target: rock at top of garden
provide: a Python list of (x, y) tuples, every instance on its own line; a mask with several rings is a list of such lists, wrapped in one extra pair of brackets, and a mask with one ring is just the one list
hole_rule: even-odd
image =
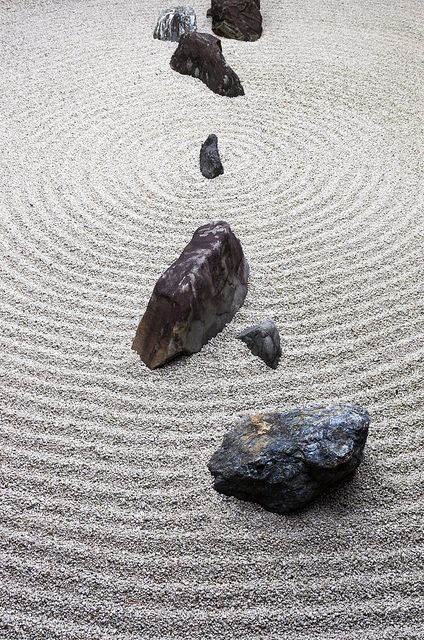
[(161, 40), (165, 40), (177, 42), (183, 34), (195, 32), (197, 29), (197, 23), (196, 14), (193, 8), (189, 6), (178, 6), (176, 7), (162, 10), (159, 16), (154, 32), (154, 38)]
[(210, 15), (212, 18), (212, 28), (215, 34), (222, 37), (246, 41), (256, 41), (261, 37), (262, 31), (262, 18), (259, 0), (212, 0)]

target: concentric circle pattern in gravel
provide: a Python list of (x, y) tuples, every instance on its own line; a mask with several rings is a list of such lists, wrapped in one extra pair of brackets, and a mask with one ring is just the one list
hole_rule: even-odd
[[(198, 81), (171, 71), (169, 61), (176, 44), (154, 41), (152, 33), (162, 0), (4, 0), (0, 4), (0, 287), (0, 485), (0, 638), (24, 640), (216, 640), (399, 640), (424, 638), (424, 436), (423, 413), (424, 297), (423, 293), (424, 197), (424, 29), (422, 1), (263, 0), (264, 36), (256, 43), (223, 42), (224, 55), (243, 81), (246, 96), (229, 100), (214, 94)], [(350, 401), (368, 406), (373, 419), (364, 462), (354, 480), (297, 515), (283, 517), (214, 493), (206, 463), (237, 413), (284, 408), (311, 401)], [(228, 221), (242, 243), (252, 271), (247, 301), (230, 325), (198, 354), (154, 372), (147, 371), (129, 346), (156, 279), (182, 249), (197, 226), (217, 217)], [(243, 327), (270, 316), (281, 329), (283, 356), (277, 371), (268, 370), (235, 336)], [(217, 133), (226, 174), (212, 182), (202, 178), (198, 165), (199, 146), (210, 132)], [(206, 0), (194, 1), (200, 29), (209, 30)]]

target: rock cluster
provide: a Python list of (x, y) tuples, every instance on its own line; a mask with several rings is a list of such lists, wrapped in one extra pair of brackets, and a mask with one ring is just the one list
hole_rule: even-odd
[[(211, 457), (208, 467), (214, 479), (214, 488), (220, 493), (256, 503), (273, 512), (288, 513), (304, 506), (323, 492), (354, 472), (361, 462), (370, 420), (368, 412), (361, 407), (347, 404), (332, 406), (312, 405), (281, 413), (265, 413), (240, 418), (235, 427), (225, 435), (221, 446)], [(226, 222), (220, 221), (207, 224), (197, 229), (188, 245), (157, 281), (145, 312), (139, 324), (132, 346), (149, 368), (154, 369), (178, 356), (198, 352), (207, 341), (219, 333), (241, 307), (247, 294), (248, 266), (240, 243)], [(179, 41), (170, 63), (173, 70), (199, 79), (218, 95), (232, 97), (245, 95), (238, 75), (226, 64), (220, 40), (212, 35), (197, 32), (196, 15), (192, 7), (180, 6), (162, 11), (154, 33), (155, 39)], [(262, 35), (262, 19), (259, 0), (211, 0), (210, 16), (214, 33), (224, 37), (247, 41), (256, 41)], [(245, 343), (254, 355), (259, 357), (270, 367), (275, 369), (281, 356), (280, 336), (273, 320), (266, 320), (242, 331), (237, 337)], [(203, 176), (211, 180), (224, 172), (219, 153), (217, 135), (210, 134), (200, 149), (200, 169)]]
[(179, 73), (192, 76), (201, 80), (214, 92), (222, 96), (233, 97), (244, 95), (244, 90), (236, 73), (228, 66), (222, 53), (221, 41), (212, 35), (205, 33), (195, 32), (181, 36), (178, 46), (171, 59), (171, 68)]
[(165, 9), (161, 11), (154, 33), (154, 38), (161, 40), (165, 40), (177, 42), (183, 34), (193, 32), (197, 30), (197, 23), (196, 14), (193, 8), (189, 6), (179, 6), (174, 8)]
[(133, 348), (149, 368), (153, 369), (180, 355), (198, 352), (208, 340), (218, 334), (233, 317), (243, 303), (247, 292), (248, 266), (240, 243), (226, 222), (220, 221), (207, 224), (197, 229), (192, 238), (179, 257), (164, 273), (156, 283), (145, 313), (139, 324), (133, 343)]
[(212, 19), (212, 29), (218, 36), (245, 41), (255, 41), (259, 39), (262, 33), (262, 17), (260, 9), (260, 0), (212, 0), (212, 4), (208, 14)]
[(361, 407), (350, 405), (338, 405), (327, 407), (313, 405), (308, 407), (300, 407), (284, 413), (272, 413), (241, 418), (236, 427), (225, 435), (220, 449), (213, 454), (208, 466), (214, 478), (214, 489), (223, 494), (258, 503), (268, 510), (280, 513), (286, 513), (300, 508), (345, 477), (353, 473), (361, 461), (370, 419), (367, 411)]
[(209, 179), (212, 179), (224, 173), (224, 170), (221, 161), (218, 149), (218, 137), (214, 134), (210, 134), (204, 143), (202, 144), (200, 154), (200, 169), (203, 176)]
[(275, 324), (272, 320), (265, 320), (262, 323), (249, 327), (240, 333), (237, 337), (245, 343), (253, 354), (259, 357), (271, 368), (276, 369), (281, 355), (280, 336), (277, 328)]

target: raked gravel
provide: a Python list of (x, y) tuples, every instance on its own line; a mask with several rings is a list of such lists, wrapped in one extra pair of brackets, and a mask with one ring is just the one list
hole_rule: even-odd
[[(214, 94), (197, 80), (174, 73), (168, 65), (175, 44), (153, 40), (153, 29), (163, 0), (1, 0), (0, 5), (0, 418), (0, 637), (9, 640), (217, 640), (413, 640), (424, 638), (424, 390), (424, 258), (424, 25), (422, 0), (307, 0), (263, 0), (264, 35), (257, 43), (223, 42), (224, 56), (243, 81), (246, 96), (228, 100)], [(355, 479), (296, 515), (283, 517), (214, 493), (206, 463), (237, 414), (265, 409), (280, 410), (311, 401), (360, 403), (369, 409), (372, 419), (365, 459)], [(184, 247), (197, 226), (217, 217), (228, 221), (241, 241), (252, 270), (248, 300), (230, 325), (198, 354), (150, 373), (129, 346), (156, 279)], [(270, 316), (281, 332), (283, 354), (279, 368), (272, 372), (235, 337), (242, 329)], [(225, 174), (210, 182), (201, 176), (198, 163), (200, 145), (210, 132), (218, 135)], [(200, 30), (210, 30), (206, 0), (194, 0)]]

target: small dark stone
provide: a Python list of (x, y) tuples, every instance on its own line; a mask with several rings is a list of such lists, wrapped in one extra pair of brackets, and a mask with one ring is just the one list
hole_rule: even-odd
[(196, 15), (194, 9), (189, 6), (179, 6), (174, 8), (165, 9), (161, 11), (154, 33), (154, 38), (161, 40), (178, 41), (183, 34), (196, 31), (197, 25)]
[(214, 478), (214, 489), (223, 494), (258, 503), (268, 510), (280, 513), (285, 513), (298, 509), (312, 500), (324, 491), (355, 471), (362, 459), (370, 418), (368, 412), (361, 407), (347, 404), (328, 407), (316, 405), (296, 408), (284, 413), (271, 413), (240, 418), (236, 427), (225, 435), (221, 447), (213, 454), (208, 467)]
[(218, 137), (214, 134), (210, 134), (206, 140), (202, 145), (200, 153), (200, 169), (203, 176), (209, 179), (212, 179), (224, 173), (224, 170), (221, 161), (218, 149)]
[(243, 304), (247, 292), (248, 266), (240, 243), (226, 222), (220, 221), (210, 223), (198, 228), (189, 244), (185, 248), (178, 259), (166, 270), (156, 283), (145, 313), (139, 324), (132, 346), (149, 368), (153, 369), (180, 355), (198, 352), (206, 342), (220, 332)]
[(195, 32), (181, 36), (178, 46), (171, 59), (170, 65), (172, 69), (180, 73), (198, 78), (217, 94), (229, 97), (244, 95), (244, 90), (236, 73), (228, 66), (222, 53), (221, 41), (210, 34)]
[(245, 343), (253, 354), (259, 357), (271, 368), (276, 369), (281, 355), (280, 338), (278, 330), (275, 324), (272, 320), (265, 320), (262, 323), (249, 327), (240, 333), (237, 337)]
[(223, 37), (246, 41), (255, 41), (259, 39), (262, 33), (262, 16), (260, 10), (260, 0), (212, 0), (212, 5), (210, 10), (212, 19), (212, 29), (218, 36)]

